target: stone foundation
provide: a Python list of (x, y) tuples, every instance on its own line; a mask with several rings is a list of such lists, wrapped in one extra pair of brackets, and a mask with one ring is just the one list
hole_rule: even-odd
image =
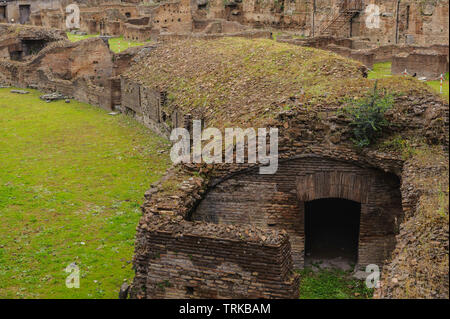
[(277, 38), (278, 42), (288, 43), (301, 46), (306, 46), (331, 51), (348, 58), (361, 62), (369, 68), (372, 68), (374, 63), (383, 62), (393, 62), (393, 74), (403, 74), (405, 68), (408, 69), (408, 73), (412, 75), (415, 73), (420, 76), (424, 76), (430, 79), (435, 79), (442, 73), (448, 72), (448, 63), (449, 55), (448, 44), (435, 44), (427, 47), (423, 46), (407, 45), (397, 45), (375, 46), (369, 42), (347, 38), (335, 38), (330, 36), (326, 36), (304, 39), (297, 39), (290, 36), (282, 36)]
[(406, 53), (395, 55), (392, 62), (392, 74), (402, 75), (406, 70), (409, 75), (415, 75), (418, 77), (425, 77), (428, 79), (439, 79), (440, 75), (448, 72), (448, 64), (447, 57), (443, 54), (433, 51), (416, 51), (412, 53)]

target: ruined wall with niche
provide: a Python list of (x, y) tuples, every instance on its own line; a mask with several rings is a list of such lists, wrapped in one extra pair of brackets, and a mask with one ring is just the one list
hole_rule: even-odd
[(304, 202), (324, 198), (340, 198), (353, 200), (362, 204), (361, 211), (359, 253), (358, 266), (370, 264), (382, 265), (394, 247), (397, 227), (402, 215), (401, 198), (398, 179), (394, 176), (372, 169), (319, 157), (298, 158), (280, 164), (276, 175), (259, 175), (257, 171), (246, 172), (229, 178), (211, 189), (192, 215), (193, 220), (199, 220), (213, 223), (241, 225), (246, 224), (275, 229), (285, 229), (289, 234), (295, 268), (303, 268), (304, 256)]
[[(102, 38), (92, 38), (76, 42), (69, 42), (64, 32), (40, 27), (20, 26), (19, 33), (15, 31), (17, 27), (6, 24), (0, 24), (0, 31), (4, 30), (7, 35), (0, 38), (0, 55), (4, 57), (0, 62), (0, 80), (3, 84), (34, 88), (47, 92), (57, 92), (84, 102), (100, 106), (108, 110), (112, 109), (121, 104), (121, 92), (119, 75), (129, 67), (133, 58), (142, 48), (131, 48), (123, 52), (115, 54), (110, 50), (108, 45)], [(37, 50), (30, 53), (25, 48), (30, 46), (28, 42), (33, 40), (45, 42)]]
[(301, 46), (305, 46), (317, 48), (334, 52), (338, 54), (358, 61), (370, 68), (377, 62), (393, 62), (391, 71), (395, 74), (403, 74), (406, 68), (411, 76), (416, 73), (417, 77), (425, 77), (429, 79), (435, 79), (448, 70), (449, 58), (449, 46), (444, 44), (435, 44), (427, 46), (407, 45), (396, 45), (392, 44), (380, 46), (362, 40), (347, 38), (337, 38), (330, 36), (325, 36), (302, 39), (294, 38), (291, 36), (286, 35), (277, 37), (278, 42), (288, 43)]
[(160, 4), (155, 10), (152, 16), (153, 21), (153, 27), (160, 30), (164, 31), (177, 32), (191, 32), (193, 28), (192, 9), (191, 4), (193, 0), (180, 0), (178, 1), (170, 1)]
[(448, 30), (449, 17), (448, 12), (448, 1), (444, 0), (419, 1), (413, 0), (399, 2), (395, 1), (372, 0), (369, 3), (379, 6), (380, 10), (380, 28), (370, 28), (365, 22), (368, 15), (365, 13), (354, 18), (352, 27), (354, 32), (353, 36), (360, 36), (368, 38), (373, 42), (384, 44), (395, 43), (418, 44), (422, 45), (425, 44), (448, 43), (449, 39)]
[[(407, 1), (375, 0), (365, 0), (363, 4), (363, 10), (341, 25), (331, 35), (342, 37), (364, 37), (375, 43), (385, 44), (394, 43), (426, 44), (445, 43), (449, 41), (449, 29), (448, 0), (431, 0), (427, 1), (411, 0)], [(234, 0), (226, 4), (219, 0), (210, 0), (207, 14), (208, 18), (222, 18), (256, 26), (262, 26), (295, 30), (307, 36), (319, 35), (338, 17), (339, 13), (341, 0), (328, 0), (264, 1), (252, 0), (239, 2)], [(379, 28), (374, 28), (366, 23), (372, 12), (367, 10), (367, 6), (372, 4), (378, 6), (380, 22)]]
[(0, 7), (5, 7), (0, 12), (4, 12), (4, 16), (0, 14), (0, 22), (21, 23), (23, 24), (31, 22), (31, 15), (40, 11), (41, 10), (53, 10), (60, 9), (61, 7), (62, 0), (15, 0), (13, 1), (9, 1), (4, 3), (0, 2)]

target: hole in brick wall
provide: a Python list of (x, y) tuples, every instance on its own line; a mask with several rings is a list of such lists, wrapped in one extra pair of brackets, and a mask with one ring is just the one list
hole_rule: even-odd
[(358, 254), (358, 245), (360, 222), (361, 204), (353, 201), (342, 199), (328, 198), (305, 202), (305, 262), (341, 258), (350, 263), (356, 263)]
[(186, 295), (192, 296), (194, 293), (194, 288), (192, 287), (186, 287)]
[(133, 118), (136, 114), (136, 112), (132, 109), (128, 107), (125, 106), (124, 108), (124, 112), (126, 115), (133, 116)]
[(47, 41), (43, 40), (22, 40), (23, 55), (25, 56), (30, 55), (36, 54), (44, 48), (47, 43)]

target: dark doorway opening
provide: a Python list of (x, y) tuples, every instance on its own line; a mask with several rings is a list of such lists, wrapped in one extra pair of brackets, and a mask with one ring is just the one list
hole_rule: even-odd
[(320, 260), (328, 260), (338, 258), (344, 259), (350, 263), (356, 263), (358, 254), (358, 246), (360, 222), (361, 204), (350, 200), (330, 198), (305, 202), (305, 262)]
[(4, 22), (7, 21), (6, 9), (6, 5), (0, 5), (0, 22)]
[(360, 24), (361, 22), (360, 15), (361, 14), (357, 13), (350, 19), (350, 32), (349, 36), (352, 37), (356, 37), (360, 36)]
[(24, 40), (22, 41), (22, 45), (23, 55), (26, 56), (36, 54), (44, 48), (47, 43), (47, 41), (43, 40)]
[(19, 16), (20, 14), (19, 20), (20, 24), (24, 24), (28, 22), (31, 12), (30, 5), (19, 5)]

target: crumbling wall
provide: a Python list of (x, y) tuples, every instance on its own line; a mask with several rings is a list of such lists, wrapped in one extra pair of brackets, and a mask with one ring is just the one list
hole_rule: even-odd
[(294, 298), (298, 295), (299, 276), (292, 274), (292, 262), (288, 237), (284, 232), (275, 232), (260, 234), (257, 229), (246, 227), (234, 227), (181, 221), (177, 224), (159, 220), (163, 218), (153, 217), (146, 225), (140, 228), (141, 239), (136, 250), (146, 253), (147, 259), (140, 255), (134, 262), (139, 274), (134, 281), (130, 297), (139, 298)]
[(306, 157), (280, 163), (276, 175), (260, 175), (254, 170), (234, 176), (220, 183), (210, 190), (193, 214), (192, 219), (216, 223), (237, 225), (248, 224), (270, 229), (285, 229), (290, 237), (295, 268), (303, 268), (304, 258), (304, 217), (305, 201), (323, 198), (341, 198), (353, 200), (362, 204), (358, 259), (359, 266), (364, 267), (369, 264), (382, 265), (394, 247), (397, 228), (402, 216), (401, 199), (398, 180), (395, 176), (382, 173), (376, 170), (318, 157)]
[(18, 27), (13, 25), (0, 23), (0, 56), (7, 59), (17, 60), (20, 61), (37, 54), (48, 45), (54, 42), (66, 40), (67, 36), (63, 31), (45, 28), (40, 28), (24, 26)]
[(359, 61), (371, 69), (374, 63), (391, 61), (393, 64), (393, 74), (403, 74), (405, 68), (411, 70), (410, 74), (416, 74), (430, 78), (437, 78), (441, 73), (445, 73), (448, 68), (448, 44), (436, 44), (429, 46), (405, 45), (396, 45), (372, 46), (370, 42), (344, 38), (337, 38), (330, 36), (325, 36), (303, 39), (298, 39), (291, 36), (280, 36), (276, 38), (278, 42), (311, 47), (331, 51), (343, 56), (349, 58)]
[(204, 32), (198, 33), (163, 33), (158, 36), (158, 40), (162, 42), (167, 42), (183, 40), (189, 39), (196, 40), (196, 39), (211, 40), (226, 37), (238, 37), (250, 39), (264, 38), (268, 39), (272, 38), (272, 32), (265, 30), (246, 30), (241, 32), (231, 33), (202, 33)]
[(183, 115), (180, 111), (176, 109), (171, 111), (170, 113), (164, 108), (167, 96), (165, 92), (162, 92), (154, 88), (144, 86), (135, 81), (130, 79), (122, 75), (121, 80), (122, 111), (133, 116), (139, 121), (157, 133), (168, 138), (170, 137), (171, 129), (179, 127), (187, 127), (187, 120), (188, 116)]
[[(449, 217), (448, 213), (449, 203), (448, 185), (449, 181), (448, 170), (449, 166), (448, 157), (434, 149), (414, 156), (405, 163), (402, 181), (402, 200), (405, 213), (405, 220), (401, 225), (399, 233), (396, 238), (397, 242), (396, 248), (382, 274), (380, 288), (375, 291), (375, 298), (410, 298), (449, 299), (449, 259), (448, 255), (449, 245)], [(427, 165), (423, 166), (424, 156), (427, 157)], [(448, 130), (448, 115), (445, 122)]]
[(171, 1), (160, 4), (155, 10), (153, 14), (153, 28), (163, 31), (176, 32), (191, 32), (193, 28), (193, 21), (191, 9), (191, 0), (181, 0), (177, 1)]
[(433, 51), (419, 50), (421, 51), (415, 51), (411, 53), (403, 53), (393, 56), (391, 72), (398, 75), (404, 74), (405, 69), (409, 75), (415, 75), (419, 77), (425, 77), (428, 79), (438, 79), (440, 75), (448, 72), (448, 64), (447, 57), (443, 54)]
[(130, 40), (143, 42), (152, 39), (155, 35), (159, 33), (150, 26), (136, 25), (128, 23), (124, 23), (122, 29), (122, 33), (125, 39)]
[[(116, 56), (109, 48), (106, 42), (100, 38), (92, 38), (75, 42), (64, 40), (52, 42), (36, 54), (30, 56), (23, 61), (12, 61), (9, 57), (0, 61), (1, 79), (2, 83), (24, 87), (32, 87), (47, 92), (57, 92), (84, 102), (100, 106), (108, 110), (112, 109), (121, 104), (121, 92), (119, 75), (129, 67), (133, 58), (142, 48), (133, 48)], [(44, 33), (45, 29), (34, 27), (37, 35)], [(11, 38), (14, 42), (17, 38), (17, 34), (12, 34)], [(5, 50), (0, 50), (0, 54), (4, 54)], [(8, 44), (7, 48), (12, 47)]]
[(326, 46), (326, 50), (331, 51), (348, 58), (358, 61), (362, 63), (369, 68), (373, 68), (373, 66), (375, 58), (375, 54), (371, 52), (369, 51), (371, 50), (352, 50), (348, 48), (340, 46), (332, 45)]
[(372, 68), (376, 58), (375, 54), (370, 50), (361, 50), (363, 49), (355, 50), (353, 49), (354, 45), (354, 41), (352, 39), (344, 38), (337, 38), (330, 36), (324, 36), (312, 38), (305, 39), (301, 39), (293, 38), (289, 36), (276, 37), (278, 42), (294, 44), (295, 45), (312, 47), (325, 50), (334, 52), (345, 57), (358, 61), (364, 64), (367, 68)]

